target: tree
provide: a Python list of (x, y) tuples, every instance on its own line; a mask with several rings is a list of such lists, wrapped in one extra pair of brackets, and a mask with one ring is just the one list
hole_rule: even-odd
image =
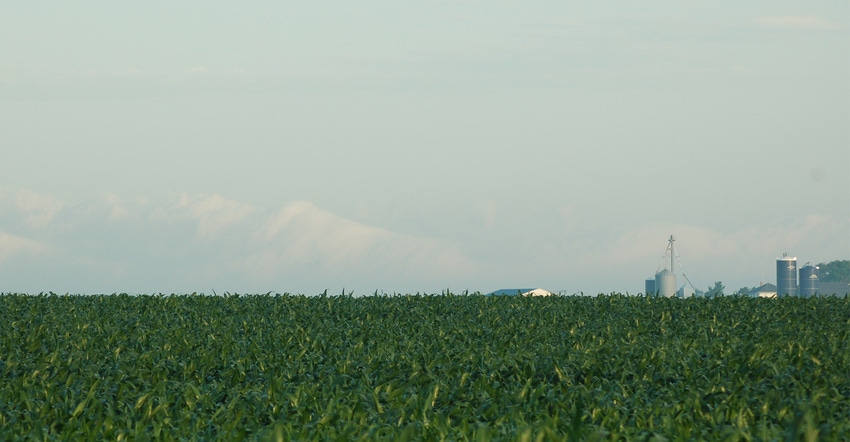
[(725, 286), (719, 281), (715, 282), (713, 287), (708, 288), (705, 294), (706, 297), (713, 297), (724, 296), (724, 292)]
[(823, 263), (819, 264), (819, 280), (823, 282), (850, 282), (850, 260), (835, 260), (825, 264)]
[(739, 289), (735, 292), (734, 291), (733, 295), (743, 296), (747, 296), (752, 289), (748, 287), (744, 286)]

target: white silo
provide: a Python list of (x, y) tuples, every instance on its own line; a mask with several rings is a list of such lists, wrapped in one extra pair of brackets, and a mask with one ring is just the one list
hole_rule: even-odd
[(667, 269), (663, 269), (655, 275), (655, 289), (659, 296), (668, 297), (674, 297), (676, 294), (676, 277), (674, 273)]

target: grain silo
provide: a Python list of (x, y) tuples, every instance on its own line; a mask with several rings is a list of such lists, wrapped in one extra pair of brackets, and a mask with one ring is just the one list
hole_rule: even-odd
[(645, 292), (644, 292), (646, 296), (655, 296), (656, 294), (656, 289), (655, 280), (654, 278), (652, 279), (646, 279), (645, 282)]
[(669, 297), (674, 297), (676, 294), (676, 275), (668, 269), (664, 269), (655, 274), (655, 289), (658, 296)]
[(797, 296), (797, 261), (796, 257), (789, 257), (785, 252), (782, 257), (778, 258), (776, 262), (777, 266), (777, 297), (790, 296)]
[(809, 298), (815, 296), (819, 288), (818, 280), (819, 280), (819, 266), (812, 266), (808, 264), (799, 269), (799, 292), (801, 297)]
[[(675, 239), (673, 235), (670, 235), (666, 252), (653, 279), (645, 279), (645, 294), (648, 296), (654, 296), (673, 297), (677, 296), (677, 279), (675, 271), (675, 263), (678, 258), (678, 255), (674, 246)], [(686, 294), (683, 290), (683, 296), (690, 296), (696, 291), (683, 270), (682, 275), (691, 290)], [(681, 263), (679, 260), (679, 265), (681, 268)]]

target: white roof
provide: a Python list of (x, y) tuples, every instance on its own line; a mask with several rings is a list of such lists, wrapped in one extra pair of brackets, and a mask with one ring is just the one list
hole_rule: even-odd
[(501, 289), (494, 292), (488, 294), (487, 296), (514, 296), (518, 295), (523, 296), (552, 296), (554, 293), (544, 289), (538, 288), (517, 288), (513, 289)]
[(553, 294), (552, 292), (539, 288), (537, 288), (530, 291), (522, 293), (523, 296), (531, 296), (535, 297), (540, 296), (552, 296)]

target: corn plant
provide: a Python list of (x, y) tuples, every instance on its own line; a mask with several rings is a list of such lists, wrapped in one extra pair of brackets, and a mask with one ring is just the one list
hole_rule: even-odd
[(75, 296), (4, 294), (0, 298), (0, 439), (148, 440), (595, 440), (838, 440), (850, 433), (850, 298), (760, 299), (737, 297), (686, 300), (621, 296), (525, 298), (517, 297), (455, 296), (448, 292), (439, 295), (393, 296), (198, 295), (144, 296), (115, 295)]

